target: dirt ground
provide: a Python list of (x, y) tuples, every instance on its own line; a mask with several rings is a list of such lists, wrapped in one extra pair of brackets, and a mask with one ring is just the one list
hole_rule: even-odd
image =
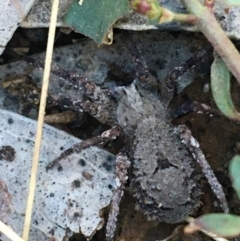
[[(234, 155), (240, 153), (240, 127), (239, 123), (231, 121), (224, 117), (193, 113), (191, 113), (172, 121), (174, 125), (185, 124), (190, 128), (194, 137), (198, 140), (206, 158), (214, 171), (226, 194), (231, 213), (240, 214), (240, 204), (233, 190), (228, 174), (228, 168), (229, 162)], [(134, 206), (135, 201), (131, 194), (127, 185), (121, 204), (120, 211), (116, 233), (114, 241), (153, 241), (157, 240), (188, 241), (199, 241), (212, 240), (205, 235), (199, 233), (192, 235), (184, 235), (181, 228), (185, 223), (172, 225), (153, 221), (148, 221), (143, 214), (135, 210)], [(13, 52), (13, 46), (21, 47), (23, 51), (25, 47), (30, 48), (28, 55), (45, 50), (47, 34), (45, 29), (41, 29), (34, 31), (19, 29), (14, 36), (1, 59), (1, 64), (8, 63), (22, 58), (25, 54)], [(172, 110), (184, 102), (182, 96), (187, 95), (190, 99), (210, 106), (216, 108), (215, 104), (212, 97), (211, 90), (207, 92), (203, 91), (204, 86), (209, 83), (209, 75), (202, 78), (197, 78), (194, 82), (184, 89), (182, 93), (174, 98), (171, 104)], [(59, 125), (57, 126), (81, 138), (86, 138), (90, 136), (94, 133), (100, 133), (107, 128), (90, 116), (86, 114), (85, 121), (79, 128), (73, 125)], [(211, 212), (220, 212), (221, 210), (218, 205), (218, 201), (213, 194), (207, 181), (203, 177), (202, 182), (203, 187), (202, 192), (201, 205), (197, 211), (193, 214), (194, 217)], [(240, 107), (240, 86), (232, 79), (232, 95), (236, 107)], [(70, 44), (72, 38), (83, 38), (82, 36), (72, 33), (67, 37), (62, 37), (59, 32), (59, 37), (56, 41), (56, 46), (60, 46)], [(92, 240), (104, 240), (104, 228), (95, 234)], [(122, 144), (121, 140), (115, 143), (116, 146), (109, 148), (115, 152), (121, 148)], [(69, 240), (86, 240), (80, 235), (76, 235)]]

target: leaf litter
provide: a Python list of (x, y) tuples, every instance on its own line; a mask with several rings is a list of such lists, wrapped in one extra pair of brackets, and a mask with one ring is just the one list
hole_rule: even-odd
[[(85, 51), (83, 51), (78, 55), (71, 55), (71, 53), (65, 54), (64, 54), (66, 58), (62, 58), (63, 59), (65, 59), (68, 64), (65, 63), (65, 65), (62, 63), (60, 64), (61, 60), (60, 63), (58, 60), (55, 64), (64, 65), (64, 70), (69, 65), (73, 65), (72, 67), (76, 72), (76, 68), (78, 71), (79, 62), (79, 58), (86, 58), (85, 53)], [(116, 45), (111, 47), (116, 50), (112, 53), (108, 49), (108, 51), (101, 49), (97, 53), (97, 55), (95, 51), (95, 54), (98, 56), (102, 55), (101, 56), (101, 64), (106, 61), (105, 65), (108, 67), (109, 63), (109, 62), (104, 59), (106, 58), (103, 58), (102, 53), (105, 52), (106, 56), (110, 57), (110, 62), (114, 61), (112, 62), (116, 61), (115, 57), (122, 58), (126, 58), (126, 55), (122, 56), (118, 54), (116, 49), (118, 49), (117, 46), (120, 45), (121, 47), (121, 42), (119, 41), (118, 40)], [(18, 65), (19, 69), (23, 70), (22, 66), (22, 64), (20, 68), (20, 62), (17, 62), (13, 63), (9, 64), (11, 65), (7, 65), (0, 67), (2, 68), (2, 72), (3, 74), (2, 78), (4, 78), (3, 76), (8, 75), (8, 74), (16, 71), (17, 73), (17, 67)], [(79, 51), (79, 46), (81, 50), (85, 49), (88, 50), (88, 54), (90, 55), (88, 45), (83, 47), (80, 47), (78, 43), (77, 45), (75, 45), (67, 46), (67, 48), (73, 51), (74, 50), (76, 54), (76, 47)], [(106, 81), (106, 74), (109, 79), (108, 73), (109, 75), (109, 71), (107, 67), (106, 69), (104, 69), (106, 72), (103, 71), (105, 74), (102, 75), (102, 78), (98, 79), (99, 82), (102, 83)], [(55, 89), (55, 93), (58, 92), (60, 85), (59, 82), (63, 80), (55, 80), (55, 86), (59, 87), (58, 88), (58, 89)], [(172, 65), (176, 65), (173, 63), (172, 64), (172, 60), (174, 56), (170, 55), (169, 57), (169, 50), (168, 48), (168, 53), (167, 57), (168, 55), (167, 61), (169, 58), (169, 63), (170, 61)], [(164, 65), (163, 68), (164, 69), (160, 68), (159, 73), (160, 71), (162, 75), (163, 73), (163, 72), (168, 71), (166, 70), (168, 66), (169, 65)], [(79, 96), (79, 89), (78, 89), (74, 91), (69, 91), (68, 95), (77, 94), (77, 92)], [(56, 49), (56, 51), (57, 53), (58, 51), (58, 49), (62, 57), (65, 52), (64, 53), (63, 48)], [(156, 59), (163, 58), (163, 56), (166, 56), (162, 53), (158, 55), (157, 54)], [(88, 66), (91, 78), (93, 76), (95, 75), (91, 75), (93, 70), (91, 69), (92, 65)], [(142, 46), (142, 47), (146, 47), (149, 51), (149, 45), (143, 43)], [(183, 42), (179, 36), (177, 38), (177, 42), (180, 41), (184, 46)], [(167, 41), (163, 41), (163, 42), (159, 43), (159, 45), (167, 44)], [(160, 53), (158, 46), (156, 45), (158, 44), (153, 44), (154, 48), (153, 49), (157, 48)], [(152, 62), (150, 63), (155, 63), (155, 61), (151, 58), (150, 57), (150, 52), (148, 57), (150, 58)], [(99, 73), (99, 69), (97, 68), (92, 68), (96, 71), (93, 71)], [(149, 66), (153, 67), (155, 70), (155, 64)], [(56, 60), (59, 59), (57, 55), (55, 56)], [(124, 236), (124, 232), (126, 232), (124, 230), (121, 235), (121, 238), (123, 234)], [(50, 93), (53, 89), (54, 91), (54, 88), (50, 88)], [(57, 151), (55, 152), (62, 152), (58, 149), (56, 149)], [(157, 61), (156, 66), (156, 68), (159, 63)], [(65, 91), (64, 94), (67, 94), (68, 91)], [(154, 35), (153, 33), (149, 36), (153, 36)], [(36, 79), (38, 82), (38, 78), (33, 78)], [(176, 51), (174, 52), (180, 52), (178, 51), (174, 50)], [(181, 58), (182, 56), (182, 51), (181, 53)], [(83, 66), (80, 66), (80, 70), (81, 68)], [(172, 45), (173, 51), (174, 49)], [(187, 51), (183, 51), (184, 53)], [(177, 58), (178, 60), (179, 62), (179, 58)], [(97, 60), (96, 58), (96, 62), (98, 62)], [(25, 65), (28, 63), (24, 63)], [(132, 218), (131, 221), (129, 222), (132, 222)], [(155, 53), (154, 57), (156, 55)], [(179, 54), (178, 57), (180, 57)], [(81, 60), (80, 63), (82, 63)], [(139, 234), (136, 235), (139, 236)], [(168, 39), (169, 41), (169, 36)], [(120, 47), (120, 49), (119, 52), (121, 49)], [(151, 54), (153, 57), (152, 53)], [(92, 56), (87, 56), (90, 57)], [(95, 58), (90, 58), (93, 59)], [(52, 78), (51, 81), (53, 80)], [(181, 83), (182, 85), (182, 80)], [(51, 161), (50, 159), (49, 162)]]
[[(87, 77), (95, 82), (105, 84), (109, 77), (111, 70), (110, 65), (118, 60), (119, 62), (125, 62), (127, 54), (125, 46), (127, 41), (120, 35), (115, 38), (117, 41), (114, 45), (107, 48), (96, 49), (96, 45), (91, 41), (84, 41), (86, 42), (55, 49), (54, 59), (55, 64), (71, 72), (72, 71), (77, 72), (84, 77)], [(188, 56), (192, 54), (192, 43), (186, 42), (185, 37), (180, 35), (176, 37), (166, 33), (156, 33), (153, 35), (141, 34), (141, 38), (142, 46), (145, 51), (146, 57), (152, 61), (152, 68), (156, 69), (156, 73), (161, 76), (165, 74), (183, 58), (188, 58)], [(48, 211), (44, 217), (45, 211), (37, 205), (40, 208), (34, 210), (33, 224), (34, 228), (31, 235), (40, 239), (42, 234), (50, 236), (53, 232), (51, 231), (54, 230), (54, 235), (57, 239), (57, 240), (63, 237), (66, 231), (59, 228), (69, 226), (72, 231), (78, 232), (78, 226), (80, 226), (82, 233), (86, 236), (91, 236), (96, 229), (100, 229), (102, 222), (96, 222), (95, 226), (90, 228), (82, 225), (81, 220), (85, 225), (81, 212), (75, 210), (71, 211), (72, 216), (67, 221), (60, 217), (63, 212), (58, 210), (58, 207), (54, 206), (50, 206), (48, 209), (45, 207)], [(80, 98), (81, 89), (77, 88), (74, 84), (71, 89), (67, 91), (62, 86), (63, 79), (53, 75), (51, 77), (49, 93), (55, 93), (55, 94)], [(28, 63), (24, 61), (17, 62), (1, 66), (1, 79), (3, 79), (10, 74), (22, 72), (27, 67)], [(48, 163), (55, 159), (58, 154), (64, 150), (59, 148), (64, 145), (55, 146), (56, 140), (63, 138), (56, 136), (49, 140), (43, 139), (44, 149), (46, 145), (53, 142), (53, 147), (50, 151), (55, 151), (56, 155), (48, 156), (48, 162), (40, 163), (40, 167), (39, 172), (45, 173), (45, 168)], [(48, 185), (44, 190), (48, 190), (47, 194), (39, 198), (38, 204), (46, 201), (46, 196), (48, 196), (48, 200), (44, 203), (48, 206), (48, 202), (54, 203), (58, 203), (61, 201), (54, 199), (57, 194), (50, 191), (48, 178), (43, 186)], [(60, 171), (61, 179), (65, 180), (75, 173), (76, 169), (74, 165), (69, 169), (60, 163), (60, 167), (52, 170), (50, 176), (54, 176), (53, 171), (58, 172), (63, 168), (62, 174)], [(75, 185), (80, 185), (82, 181), (75, 178), (68, 182), (72, 184), (68, 186), (70, 192), (74, 191), (73, 196), (76, 191)], [(38, 83), (42, 71), (37, 68), (33, 72), (38, 75), (38, 77), (34, 76), (33, 79)], [(55, 223), (57, 223), (57, 227), (52, 224), (47, 217), (51, 217), (51, 212), (55, 213), (58, 212), (53, 218)], [(130, 61), (127, 61), (124, 70), (127, 71), (131, 70), (131, 66)], [(91, 177), (92, 173), (90, 172), (82, 173), (82, 176)], [(18, 233), (21, 233), (22, 228), (16, 228), (10, 224), (14, 230), (18, 230)], [(164, 58), (163, 64), (165, 68), (159, 68), (159, 63), (161, 66), (161, 59)], [(151, 41), (153, 44), (151, 48), (144, 41)], [(43, 58), (43, 54), (34, 56), (39, 60)], [(83, 191), (77, 196), (79, 197), (86, 196)], [(193, 78), (192, 74), (190, 71), (190, 78), (184, 78), (185, 81)], [(74, 142), (65, 145), (65, 149), (70, 147)], [(86, 156), (90, 156), (95, 154), (90, 153), (88, 148)], [(39, 221), (47, 219), (40, 227)], [(109, 79), (115, 84), (115, 76)], [(109, 188), (113, 187), (114, 182), (113, 183), (106, 185)], [(160, 41), (154, 37), (161, 35), (161, 41)], [(96, 186), (94, 183), (94, 188), (102, 189), (102, 186)], [(63, 186), (60, 184), (55, 185), (56, 189)], [(112, 180), (114, 180), (114, 172), (112, 169)], [(110, 203), (110, 197), (108, 202), (105, 200), (106, 204), (104, 207)], [(98, 214), (102, 207), (99, 207), (96, 213)], [(68, 221), (73, 223), (68, 226), (66, 223)], [(5, 104), (2, 102), (2, 108), (6, 108)], [(91, 196), (89, 200), (93, 200), (96, 198)], [(69, 82), (65, 79), (64, 86)], [(79, 52), (79, 55), (75, 53), (77, 48)], [(78, 161), (81, 158), (75, 154)], [(22, 208), (21, 213), (24, 213), (25, 208)], [(27, 126), (20, 128), (20, 129), (24, 130)], [(122, 50), (124, 50), (124, 54), (120, 54)], [(3, 146), (10, 145), (5, 143), (4, 142)], [(90, 184), (87, 188), (93, 188)], [(80, 218), (80, 224), (76, 223)], [(30, 170), (30, 165), (26, 169)], [(8, 186), (10, 194), (12, 192)], [(101, 220), (97, 215), (97, 220)], [(180, 50), (183, 54), (179, 55)], [(33, 127), (33, 133), (36, 131)], [(31, 154), (29, 154), (29, 159), (31, 158)], [(35, 224), (35, 220), (37, 220), (37, 225)], [(167, 49), (166, 46), (172, 47)], [(175, 50), (176, 45), (178, 51)], [(155, 55), (157, 51), (159, 55)], [(155, 54), (153, 58), (152, 52)], [(25, 189), (25, 197), (27, 192)], [(70, 210), (67, 214), (68, 218)], [(39, 232), (40, 228), (43, 232)], [(83, 67), (86, 65), (87, 69)], [(172, 54), (169, 56), (170, 51)], [(160, 57), (160, 63), (158, 62)], [(176, 41), (171, 41), (173, 39)], [(59, 190), (59, 195), (61, 194)]]
[[(79, 232), (79, 228), (84, 236), (91, 237), (97, 230), (101, 228), (104, 222), (100, 214), (102, 209), (109, 205), (112, 197), (112, 190), (115, 186), (115, 156), (107, 152), (95, 147), (90, 148), (78, 154), (74, 154), (59, 163), (57, 167), (50, 170), (46, 171), (47, 164), (53, 160), (61, 150), (68, 148), (74, 144), (80, 142), (80, 140), (50, 126), (44, 124), (43, 140), (41, 150), (41, 156), (38, 173), (36, 194), (35, 199), (30, 236), (30, 240), (39, 240), (43, 238), (54, 236), (56, 240), (62, 240), (68, 227), (73, 232)], [(12, 213), (10, 214), (6, 224), (11, 226), (21, 236), (23, 224), (31, 165), (31, 161), (33, 150), (36, 127), (36, 122), (16, 114), (4, 110), (0, 110), (1, 115), (0, 126), (1, 137), (0, 140), (0, 147), (8, 146), (8, 149), (2, 149), (0, 164), (0, 171), (1, 181), (5, 182), (9, 193), (12, 197)], [(4, 158), (4, 153), (9, 155), (9, 150), (16, 154), (10, 161)], [(4, 236), (1, 240), (7, 240)]]

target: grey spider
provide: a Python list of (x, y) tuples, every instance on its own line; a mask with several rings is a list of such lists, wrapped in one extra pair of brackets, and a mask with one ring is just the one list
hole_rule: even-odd
[[(136, 69), (137, 79), (128, 87), (117, 87), (114, 94), (111, 93), (107, 90), (102, 90), (91, 82), (83, 81), (81, 83), (90, 99), (86, 101), (81, 102), (78, 106), (101, 120), (120, 125), (131, 146), (130, 160), (133, 164), (133, 178), (130, 182), (137, 200), (136, 207), (144, 212), (149, 218), (170, 223), (174, 223), (182, 221), (198, 206), (201, 192), (199, 185), (199, 175), (195, 174), (196, 166), (195, 162), (182, 142), (180, 138), (178, 129), (173, 127), (168, 118), (168, 105), (173, 95), (175, 83), (174, 82), (179, 76), (203, 57), (202, 53), (194, 57), (175, 69), (170, 73), (160, 94), (159, 82), (149, 71), (136, 46), (132, 43), (131, 49)], [(81, 143), (65, 151), (46, 168), (50, 168), (57, 163), (60, 159), (64, 158), (74, 152), (78, 152), (92, 145), (98, 145), (116, 137), (119, 133), (119, 128), (112, 128), (108, 135), (103, 135)], [(113, 96), (117, 101), (113, 101)]]

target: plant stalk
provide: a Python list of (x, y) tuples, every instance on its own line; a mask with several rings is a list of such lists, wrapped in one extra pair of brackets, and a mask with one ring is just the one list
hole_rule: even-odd
[(238, 82), (240, 83), (240, 57), (239, 53), (224, 31), (223, 30), (213, 14), (204, 6), (199, 3), (198, 0), (182, 0), (190, 12), (195, 15), (198, 19), (196, 21), (196, 25), (199, 29), (206, 37), (212, 45), (216, 51), (221, 57)]

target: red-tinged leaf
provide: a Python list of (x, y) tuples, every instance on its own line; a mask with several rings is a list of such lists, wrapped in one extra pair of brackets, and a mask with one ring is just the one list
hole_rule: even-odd
[(158, 23), (162, 14), (162, 8), (160, 5), (158, 0), (135, 0), (131, 2), (131, 6), (134, 11), (141, 14), (145, 15), (149, 18), (148, 19), (155, 21), (157, 20), (156, 24), (157, 23)]

